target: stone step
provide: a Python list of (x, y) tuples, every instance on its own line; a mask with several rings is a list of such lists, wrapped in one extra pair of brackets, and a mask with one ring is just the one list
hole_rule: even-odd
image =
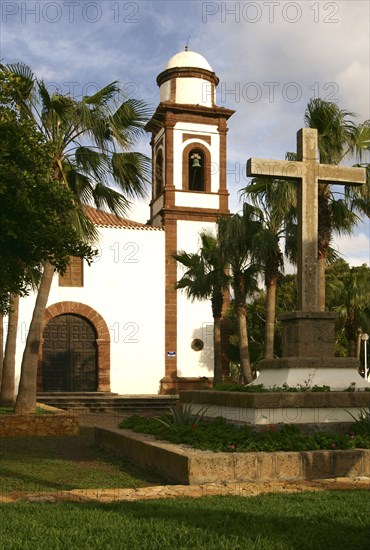
[(65, 410), (83, 413), (90, 412), (108, 412), (134, 414), (160, 414), (168, 411), (168, 407), (176, 404), (178, 400), (178, 396), (160, 396), (156, 395), (152, 396), (120, 396), (116, 394), (107, 395), (106, 393), (97, 395), (97, 393), (60, 393), (54, 392), (53, 394), (44, 392), (37, 395), (37, 401), (46, 405), (53, 406)]

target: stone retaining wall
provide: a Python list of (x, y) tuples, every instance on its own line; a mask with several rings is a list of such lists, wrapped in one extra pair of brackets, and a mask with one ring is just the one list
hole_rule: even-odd
[(99, 428), (95, 427), (95, 441), (99, 446), (144, 468), (148, 468), (157, 472), (169, 481), (181, 484), (192, 484), (254, 481), (320, 479), (342, 477), (355, 477), (370, 476), (370, 450), (347, 450), (291, 452), (271, 452), (219, 453), (190, 449), (183, 445), (178, 445), (156, 440), (151, 436), (144, 434), (138, 434), (128, 430)]
[[(71, 413), (63, 412), (55, 408), (55, 414), (0, 414), (0, 437), (40, 436), (52, 436), (79, 435), (79, 425), (78, 416)], [(44, 406), (43, 408), (52, 410), (53, 408)]]

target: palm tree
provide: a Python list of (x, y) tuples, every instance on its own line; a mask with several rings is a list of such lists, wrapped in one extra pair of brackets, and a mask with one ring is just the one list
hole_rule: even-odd
[(330, 298), (331, 308), (339, 313), (339, 317), (344, 330), (344, 334), (348, 344), (348, 356), (353, 357), (359, 356), (359, 351), (358, 347), (360, 344), (358, 336), (363, 331), (367, 332), (370, 328), (370, 270), (368, 266), (364, 265), (351, 268), (344, 260), (340, 259), (331, 265), (328, 271), (328, 277), (327, 281), (328, 291), (328, 297)]
[(264, 359), (273, 359), (274, 351), (274, 339), (276, 312), (276, 298), (277, 284), (284, 265), (282, 251), (280, 247), (280, 241), (286, 234), (286, 224), (294, 215), (294, 209), (296, 205), (296, 186), (293, 182), (279, 179), (253, 178), (248, 186), (243, 190), (243, 194), (250, 198), (257, 210), (264, 229), (260, 235), (264, 237), (259, 241), (258, 254), (263, 267), (266, 291), (266, 313), (264, 347)]
[[(50, 95), (43, 81), (37, 80), (29, 67), (23, 64), (0, 66), (2, 73), (17, 77), (19, 84), (13, 98), (20, 111), (34, 121), (53, 149), (54, 157), (53, 171), (55, 180), (71, 189), (75, 199), (74, 226), (87, 241), (97, 237), (95, 229), (82, 208), (82, 204), (92, 204), (99, 208), (106, 208), (118, 215), (125, 214), (130, 206), (130, 198), (145, 196), (145, 185), (150, 179), (150, 160), (144, 155), (132, 151), (133, 145), (142, 134), (150, 114), (146, 105), (140, 100), (122, 98), (118, 81), (109, 84), (91, 96), (85, 96), (80, 100), (54, 93)], [(16, 405), (16, 412), (35, 410), (37, 361), (45, 309), (55, 269), (49, 264), (45, 264), (33, 316), (31, 322), (22, 362), (20, 385)], [(112, 183), (120, 190), (112, 189)]]
[(1, 314), (0, 317), (0, 389), (1, 387), (2, 382), (3, 364), (3, 343), (4, 343), (3, 339), (4, 337), (3, 332), (4, 322), (4, 318)]
[(222, 251), (231, 269), (231, 285), (233, 289), (239, 336), (239, 345), (241, 370), (244, 381), (248, 383), (253, 382), (253, 375), (250, 359), (247, 326), (247, 307), (246, 302), (248, 294), (252, 294), (257, 288), (256, 275), (262, 269), (256, 260), (258, 256), (257, 251), (262, 237), (261, 232), (263, 228), (255, 209), (249, 203), (244, 203), (242, 215), (236, 214), (228, 218), (220, 218), (218, 226)]
[(211, 300), (212, 310), (214, 322), (213, 339), (214, 343), (214, 386), (222, 382), (222, 364), (221, 341), (221, 322), (224, 299), (224, 292), (228, 289), (229, 278), (227, 274), (227, 265), (217, 238), (210, 234), (205, 232), (200, 233), (201, 246), (198, 253), (187, 253), (181, 250), (173, 257), (186, 268), (185, 273), (175, 286), (179, 289), (184, 289), (188, 297), (193, 300)]
[[(306, 126), (318, 129), (318, 144), (321, 163), (338, 164), (348, 155), (356, 154), (361, 160), (363, 151), (369, 150), (370, 138), (370, 126), (369, 121), (357, 126), (349, 117), (355, 117), (354, 113), (341, 109), (335, 104), (317, 98), (310, 101), (306, 109), (304, 118)], [(334, 233), (339, 235), (350, 234), (360, 219), (359, 215), (365, 213), (369, 215), (370, 211), (369, 202), (369, 179), (367, 185), (360, 189), (347, 188), (344, 197), (339, 199), (333, 193), (330, 185), (321, 183), (319, 187), (318, 245), (319, 277), (319, 306), (321, 310), (325, 310), (325, 273), (330, 244)]]
[(11, 295), (10, 298), (9, 305), (10, 309), (8, 317), (7, 336), (6, 341), (5, 352), (3, 360), (2, 376), (0, 396), (0, 406), (7, 407), (13, 407), (15, 402), (15, 360), (16, 344), (18, 324), (19, 304), (19, 295)]

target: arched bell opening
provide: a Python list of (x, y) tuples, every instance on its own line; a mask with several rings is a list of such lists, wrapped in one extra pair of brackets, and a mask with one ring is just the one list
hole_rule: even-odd
[(184, 148), (183, 155), (183, 190), (199, 192), (211, 193), (211, 156), (209, 150), (205, 145), (198, 143), (192, 143)]
[(155, 164), (154, 176), (155, 184), (155, 196), (156, 198), (160, 195), (163, 190), (164, 186), (164, 181), (163, 174), (164, 176), (163, 161), (163, 154), (162, 149), (163, 148), (159, 149), (156, 155)]

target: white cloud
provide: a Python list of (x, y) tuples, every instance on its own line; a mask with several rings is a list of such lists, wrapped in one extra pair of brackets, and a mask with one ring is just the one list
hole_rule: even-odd
[(370, 265), (370, 224), (367, 233), (362, 233), (349, 237), (336, 238), (333, 244), (334, 248), (338, 250), (345, 260), (352, 266), (358, 266), (364, 264)]

